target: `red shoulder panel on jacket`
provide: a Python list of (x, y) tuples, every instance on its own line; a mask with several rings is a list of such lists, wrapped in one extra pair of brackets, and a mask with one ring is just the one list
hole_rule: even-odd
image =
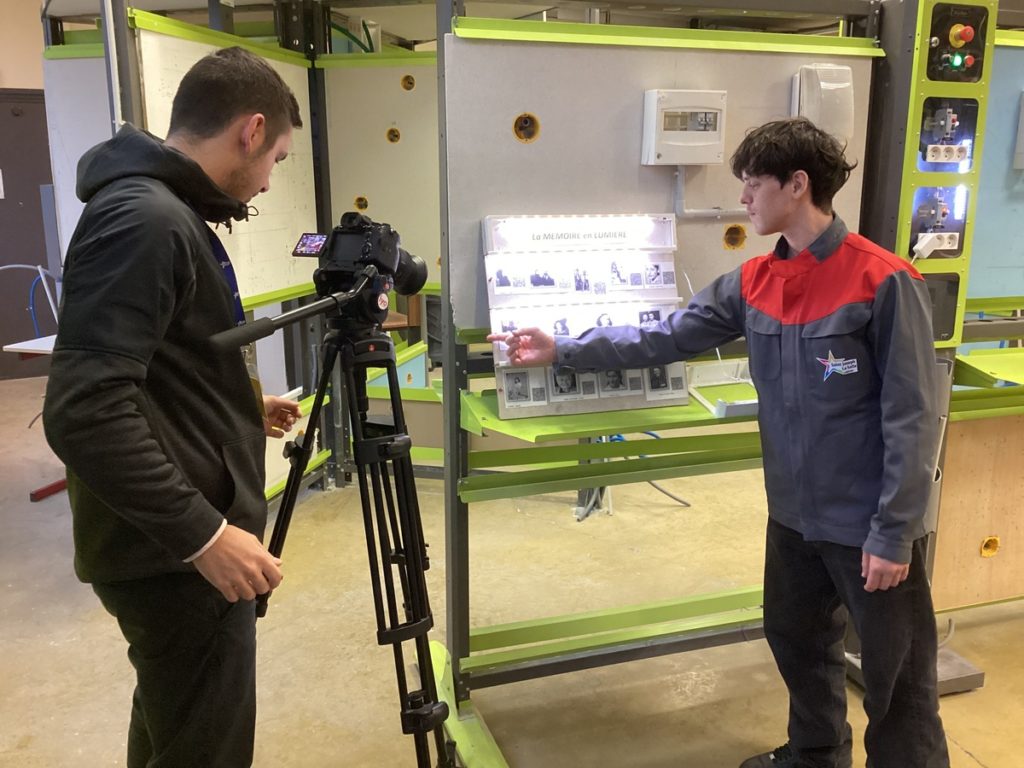
[[(805, 324), (829, 315), (846, 305), (873, 301), (880, 284), (891, 275), (900, 271), (908, 272), (914, 279), (924, 279), (910, 263), (855, 233), (850, 233), (838, 249), (823, 262), (818, 263), (806, 250), (794, 259), (783, 261), (771, 254), (755, 257), (742, 265), (742, 293), (747, 304), (785, 324)], [(800, 262), (806, 263), (807, 269), (799, 269)]]

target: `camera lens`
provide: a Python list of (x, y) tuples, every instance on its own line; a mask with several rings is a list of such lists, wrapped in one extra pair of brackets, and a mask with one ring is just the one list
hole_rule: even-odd
[(425, 284), (427, 277), (427, 267), (424, 261), (419, 257), (411, 254), (399, 247), (399, 257), (394, 276), (394, 284), (395, 290), (398, 294), (408, 296), (418, 293)]

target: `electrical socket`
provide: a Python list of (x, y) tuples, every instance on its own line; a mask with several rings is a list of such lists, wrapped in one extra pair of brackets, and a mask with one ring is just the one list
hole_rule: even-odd
[(960, 233), (956, 232), (941, 232), (922, 232), (918, 234), (917, 245), (914, 251), (918, 254), (918, 258), (927, 258), (931, 255), (937, 252), (946, 252), (958, 250)]
[(931, 144), (926, 146), (926, 162), (960, 162), (968, 159), (968, 150), (966, 146), (962, 145), (940, 144)]

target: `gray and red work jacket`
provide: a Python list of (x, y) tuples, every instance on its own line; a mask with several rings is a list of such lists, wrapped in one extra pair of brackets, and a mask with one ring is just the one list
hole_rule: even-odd
[(909, 562), (912, 542), (931, 531), (925, 514), (933, 483), (939, 431), (930, 302), (924, 279), (909, 263), (855, 233), (851, 234), (839, 217), (810, 247), (793, 256), (786, 241), (781, 238), (774, 252), (751, 259), (698, 292), (685, 309), (674, 312), (655, 328), (644, 330), (629, 326), (594, 328), (574, 339), (556, 337), (557, 366), (580, 371), (637, 368), (687, 359), (744, 335), (748, 344), (751, 376), (759, 397), (759, 422), (769, 516), (812, 541), (825, 541), (856, 547), (895, 562)]

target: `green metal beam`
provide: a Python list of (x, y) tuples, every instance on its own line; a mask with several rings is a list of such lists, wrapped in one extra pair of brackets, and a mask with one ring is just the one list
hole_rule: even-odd
[(263, 57), (293, 64), (307, 69), (311, 67), (311, 62), (298, 52), (284, 50), (277, 46), (251, 42), (241, 37), (184, 22), (133, 8), (128, 8), (129, 25), (138, 28), (178, 38), (220, 47), (240, 46)]
[(315, 286), (312, 282), (279, 289), (242, 298), (242, 306), (246, 312), (259, 307), (313, 295), (317, 292)]
[(475, 469), (582, 460), (591, 460), (667, 454), (688, 452), (701, 454), (713, 459), (726, 449), (756, 449), (760, 454), (760, 438), (758, 433), (744, 432), (659, 439), (645, 439), (617, 442), (589, 443), (474, 452), (470, 457), (470, 468)]
[(464, 38), (582, 44), (659, 47), (824, 55), (882, 57), (884, 53), (872, 39), (815, 35), (807, 35), (613, 25), (598, 25), (558, 22), (459, 17), (454, 20), (454, 34)]
[(469, 674), (486, 672), (491, 673), (511, 666), (578, 653), (641, 643), (671, 636), (681, 636), (751, 624), (759, 624), (764, 619), (760, 608), (751, 608), (654, 625), (638, 627), (611, 632), (484, 654), (463, 659), (460, 666), (461, 670)]
[(736, 611), (760, 608), (763, 602), (763, 589), (759, 587), (748, 587), (723, 592), (680, 599), (676, 598), (649, 604), (510, 623), (471, 630), (470, 652), (479, 652), (606, 632)]
[[(710, 462), (702, 455), (677, 455), (609, 463), (575, 465), (566, 467), (475, 476), (462, 479), (459, 483), (459, 498), (466, 503), (558, 492), (588, 487), (617, 485), (761, 468), (761, 459), (752, 457)], [(749, 450), (737, 450), (732, 454), (738, 457), (754, 452)]]
[(991, 297), (967, 298), (966, 303), (966, 311), (974, 313), (983, 312), (987, 314), (991, 314), (1001, 312), (1011, 312), (1024, 310), (1024, 297), (1020, 296), (1013, 296), (1009, 297)]

